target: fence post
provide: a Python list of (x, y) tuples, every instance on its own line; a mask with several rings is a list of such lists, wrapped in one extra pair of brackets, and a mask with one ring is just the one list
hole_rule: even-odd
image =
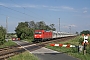
[(83, 54), (86, 55), (86, 49), (87, 43), (85, 41), (83, 48)]
[(79, 53), (80, 52), (79, 45), (77, 46), (78, 52)]

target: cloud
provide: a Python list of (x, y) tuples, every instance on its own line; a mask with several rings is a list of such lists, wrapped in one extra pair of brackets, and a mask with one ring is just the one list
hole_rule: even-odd
[(67, 6), (50, 6), (50, 8), (59, 9), (71, 10), (74, 10), (74, 8)]
[(75, 27), (76, 27), (76, 25), (73, 24), (71, 25), (68, 26)]
[(57, 11), (61, 11), (58, 9), (50, 9), (48, 10)]
[(71, 10), (75, 9), (74, 8), (66, 6), (61, 6), (62, 9)]
[(27, 6), (22, 6), (24, 7), (35, 8), (40, 7), (37, 5), (25, 5)]
[[(76, 12), (74, 9), (74, 8), (67, 6), (53, 6), (41, 5), (29, 4), (20, 4), (22, 5), (16, 4), (10, 4), (4, 3), (0, 3), (0, 5), (2, 5), (8, 7), (23, 8), (40, 8), (49, 10), (54, 11), (66, 11)], [(71, 10), (72, 10), (73, 11), (71, 11)]]
[(22, 7), (18, 5), (12, 5), (14, 6), (10, 6), (13, 7)]
[(64, 24), (63, 28), (69, 28), (69, 26), (65, 26)]
[[(20, 8), (24, 7), (33, 8), (41, 7), (38, 5), (25, 4), (20, 5), (18, 4), (14, 4), (2, 3), (0, 1), (0, 5), (8, 7), (13, 7)], [(45, 7), (44, 5), (43, 7)]]
[(86, 10), (89, 8), (85, 7), (82, 9)]
[(56, 11), (68, 11), (73, 12), (77, 12), (74, 8), (67, 6), (49, 6), (49, 10)]
[(83, 13), (87, 13), (88, 11), (87, 12), (88, 8), (86, 7), (84, 7), (83, 10), (84, 10)]
[(0, 2), (0, 5), (4, 5), (4, 4)]
[(86, 9), (84, 12), (83, 10), (83, 13), (87, 13)]
[(17, 5), (13, 4), (12, 6), (8, 5), (8, 7), (13, 7), (20, 8), (24, 7), (25, 8), (36, 8), (40, 6), (36, 5), (27, 5), (29, 4), (25, 5)]
[(50, 6), (42, 5), (42, 7), (48, 8)]
[(41, 5), (35, 5), (26, 4), (22, 5), (18, 6), (20, 5), (12, 5), (12, 7), (19, 7), (32, 8), (42, 8), (43, 10), (43, 8), (48, 10), (55, 11), (71, 11), (72, 9), (73, 12), (77, 12), (73, 9), (75, 8), (64, 6), (53, 6)]
[(78, 27), (76, 25), (72, 24), (70, 25), (64, 25), (63, 28), (67, 28), (74, 27)]

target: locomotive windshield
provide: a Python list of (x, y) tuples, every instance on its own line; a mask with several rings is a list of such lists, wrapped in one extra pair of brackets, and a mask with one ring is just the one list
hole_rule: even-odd
[(35, 32), (35, 34), (41, 34), (43, 32)]

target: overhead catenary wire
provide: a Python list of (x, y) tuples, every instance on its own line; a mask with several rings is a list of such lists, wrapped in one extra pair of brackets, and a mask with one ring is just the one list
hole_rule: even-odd
[(17, 17), (13, 16), (15, 17), (12, 16), (0, 13), (0, 15), (2, 15), (6, 17), (6, 16), (10, 16), (8, 17), (18, 19), (20, 20), (24, 20)]
[[(9, 14), (6, 14), (1, 12), (0, 15), (7, 17), (6, 16), (9, 16), (10, 18), (18, 19), (18, 20), (24, 20), (23, 18), (20, 18), (20, 15), (17, 17), (16, 16), (13, 16), (13, 15), (16, 15), (16, 13), (9, 11), (0, 8), (0, 11), (7, 11)], [(28, 20), (30, 20), (29, 18)], [(12, 14), (14, 14), (12, 15)], [(10, 15), (11, 14), (11, 15)]]
[[(41, 17), (39, 18), (39, 17), (35, 17), (35, 16), (33, 16), (25, 12), (26, 9), (28, 11), (31, 12), (31, 11), (25, 8), (26, 8), (14, 2), (15, 4), (19, 5), (22, 8), (25, 10), (23, 12), (12, 8), (5, 5), (0, 5), (1, 6), (5, 8), (16, 12), (25, 15), (26, 17), (29, 17), (29, 18), (31, 17), (32, 19), (31, 20), (36, 21), (34, 19), (43, 20), (45, 18)], [(33, 14), (37, 14), (35, 12), (32, 12)], [(19, 19), (17, 17), (13, 17), (17, 19)], [(9, 0), (13, 2), (13, 0)], [(27, 18), (23, 18), (23, 20)], [(3, 13), (3, 15), (6, 15)], [(39, 16), (39, 15), (36, 15)], [(10, 16), (9, 16), (10, 17)], [(12, 17), (12, 16), (11, 16)], [(42, 19), (43, 18), (43, 19)], [(21, 19), (20, 19), (21, 20)], [(30, 20), (30, 19), (29, 20)]]
[(2, 5), (0, 5), (1, 6), (3, 7), (11, 10), (17, 12), (25, 15), (31, 17), (38, 19), (40, 18), (34, 17), (32, 16), (23, 12), (16, 10), (6, 6)]
[[(28, 11), (30, 11), (29, 12), (37, 15), (38, 17), (39, 15), (34, 12), (29, 10), (24, 7), (18, 4), (12, 0), (9, 1), (14, 2), (12, 3), (16, 4), (22, 8), (24, 9), (24, 14), (26, 9)], [(44, 19), (48, 19), (43, 17), (44, 16), (40, 16), (40, 19), (43, 18)]]
[[(10, 0), (12, 2), (20, 6), (19, 6), (24, 9), (24, 12), (18, 11), (18, 10), (14, 9), (4, 5), (0, 5), (1, 6), (8, 9), (24, 15), (27, 16), (30, 18), (30, 17), (32, 18), (31, 20), (39, 19), (38, 20), (49, 20), (47, 18), (44, 18), (44, 17), (40, 16), (40, 18), (39, 17), (33, 16), (32, 15), (25, 13), (25, 10), (29, 11), (30, 13), (36, 14), (37, 16), (39, 16), (39, 15), (34, 12), (33, 12), (27, 9), (26, 8), (14, 2), (13, 0)], [(26, 18), (25, 18), (26, 19)], [(30, 19), (29, 20), (30, 20)]]

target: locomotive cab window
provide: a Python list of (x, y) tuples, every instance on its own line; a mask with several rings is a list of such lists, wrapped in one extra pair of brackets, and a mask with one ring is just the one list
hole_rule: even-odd
[(35, 34), (42, 34), (42, 32), (35, 32)]

